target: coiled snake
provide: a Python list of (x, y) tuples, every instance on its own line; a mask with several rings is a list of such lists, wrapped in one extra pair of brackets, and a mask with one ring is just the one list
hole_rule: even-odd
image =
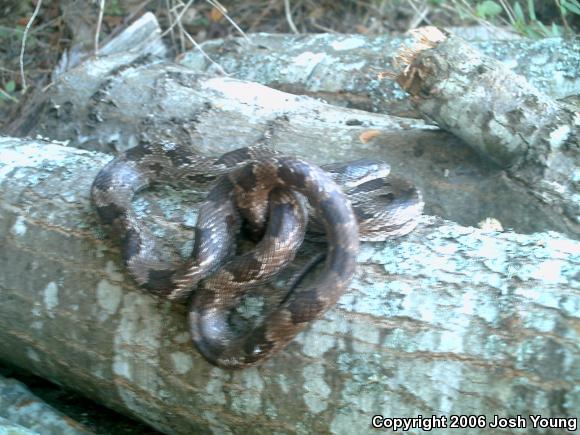
[[(208, 361), (225, 368), (242, 368), (263, 360), (287, 344), (311, 321), (317, 318), (338, 300), (353, 277), (359, 240), (382, 240), (407, 234), (415, 227), (423, 206), (422, 197), (416, 188), (404, 180), (388, 177), (389, 165), (365, 159), (341, 165), (328, 165), (322, 169), (299, 158), (282, 155), (260, 146), (238, 149), (217, 158), (200, 157), (185, 146), (171, 143), (140, 144), (108, 163), (98, 174), (92, 186), (91, 197), (102, 222), (113, 227), (115, 234), (120, 234), (124, 259), (130, 273), (140, 286), (174, 300), (190, 300), (190, 325), (194, 344)], [(199, 210), (192, 257), (180, 267), (171, 267), (157, 258), (155, 242), (149, 230), (139, 223), (132, 205), (133, 198), (140, 191), (154, 184), (176, 182), (215, 183)], [(228, 315), (250, 289), (265, 283), (293, 260), (304, 238), (309, 212), (314, 218), (313, 226), (325, 232), (328, 244), (323, 272), (309, 288), (290, 292), (261, 324), (248, 332), (235, 332), (228, 320)], [(234, 257), (235, 243), (242, 221), (247, 222), (252, 234), (261, 238), (254, 250)]]

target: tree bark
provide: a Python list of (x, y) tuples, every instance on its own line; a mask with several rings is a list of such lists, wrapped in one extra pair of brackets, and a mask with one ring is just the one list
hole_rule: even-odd
[[(297, 337), (289, 346), (260, 367), (231, 373), (206, 364), (189, 343), (185, 307), (171, 304), (137, 289), (124, 273), (117, 245), (104, 236), (88, 198), (92, 178), (111, 156), (40, 141), (3, 138), (0, 149), (0, 358), (64, 385), (170, 433), (367, 433), (373, 414), (395, 417), (468, 414), (508, 416), (523, 415), (531, 429), (530, 415), (562, 417), (569, 423), (580, 408), (577, 334), (580, 324), (579, 280), (580, 243), (553, 232), (530, 235), (488, 232), (425, 216), (417, 231), (399, 240), (386, 243), (363, 243), (358, 259), (358, 271), (349, 291), (326, 315)], [(160, 227), (178, 229), (192, 217), (183, 204), (174, 202), (161, 205), (172, 221)], [(450, 427), (441, 433), (456, 433)]]
[[(394, 82), (382, 80), (378, 77), (378, 72), (388, 68), (400, 47), (409, 38), (386, 35), (373, 36), (328, 34), (301, 35), (253, 34), (247, 40), (240, 38), (208, 41), (202, 45), (205, 52), (219, 65), (235, 78), (257, 82), (287, 92), (321, 98), (331, 103), (370, 111), (408, 117), (421, 118), (421, 114), (411, 103), (406, 93)], [(580, 45), (579, 40), (555, 38), (535, 40), (521, 38), (509, 40), (477, 40), (470, 43), (486, 55), (503, 62), (517, 74), (524, 76), (531, 84), (554, 98), (562, 98), (580, 94), (580, 77), (577, 73)], [(197, 72), (216, 73), (218, 68), (209, 62), (199, 51), (193, 50), (185, 55), (179, 62)]]
[(20, 425), (12, 423), (12, 422), (4, 418), (0, 417), (0, 434), (5, 435), (35, 435), (36, 433)]
[(527, 82), (523, 77), (513, 73), (506, 66), (474, 49), (461, 39), (434, 27), (425, 27), (416, 31), (417, 43), (402, 49), (395, 61), (401, 68), (395, 79), (411, 95), (413, 104), (427, 117), (433, 120), (442, 128), (461, 138), (480, 154), (506, 169), (509, 177), (519, 183), (548, 208), (558, 211), (569, 233), (580, 234), (580, 206), (577, 193), (580, 189), (580, 180), (577, 175), (580, 164), (580, 112), (556, 101)]
[(17, 434), (20, 432), (2, 432), (3, 424), (7, 424), (8, 421), (16, 425), (20, 425), (19, 429), (24, 430), (23, 434), (32, 434), (36, 433), (49, 434), (78, 435), (93, 435), (94, 433), (89, 430), (80, 423), (68, 417), (56, 410), (29, 391), (24, 384), (13, 379), (10, 379), (0, 376), (0, 434)]
[(427, 213), (441, 216), (464, 225), (476, 225), (490, 216), (500, 221), (503, 227), (526, 233), (537, 231), (555, 230), (578, 236), (562, 219), (560, 211), (538, 202), (533, 193), (516, 181), (509, 178), (504, 170), (481, 160), (479, 156), (457, 138), (419, 121), (328, 105), (312, 98), (295, 96), (257, 84), (228, 78), (203, 76), (179, 65), (156, 61), (149, 55), (128, 52), (87, 61), (64, 76), (23, 111), (8, 131), (15, 136), (49, 137), (83, 148), (107, 152), (124, 151), (143, 140), (188, 143), (199, 153), (214, 155), (261, 141), (270, 147), (307, 158), (318, 164), (369, 157), (385, 160), (391, 165), (395, 174), (404, 175), (424, 192)]

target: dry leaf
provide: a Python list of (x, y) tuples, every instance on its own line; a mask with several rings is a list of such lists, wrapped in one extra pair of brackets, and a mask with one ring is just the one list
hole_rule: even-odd
[(224, 16), (222, 12), (217, 8), (213, 7), (210, 13), (210, 20), (213, 22), (218, 22), (222, 20)]
[(382, 133), (378, 130), (368, 130), (363, 132), (359, 135), (359, 139), (362, 143), (366, 143), (373, 139), (381, 134)]

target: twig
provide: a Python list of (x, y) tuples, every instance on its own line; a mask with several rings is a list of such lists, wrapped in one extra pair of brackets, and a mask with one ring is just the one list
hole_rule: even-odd
[(185, 35), (188, 40), (195, 46), (210, 63), (216, 67), (221, 74), (228, 76), (229, 74), (216, 62), (208, 55), (194, 39), (183, 27), (180, 20), (177, 22), (180, 30), (180, 34)]
[(180, 23), (182, 17), (192, 4), (194, 0), (189, 0), (188, 2), (179, 13), (175, 18), (175, 19), (168, 29), (161, 33), (160, 38), (161, 38), (167, 35), (176, 26)]
[[(180, 39), (183, 39), (183, 34), (187, 37), (193, 46), (197, 48), (208, 61), (213, 65), (217, 67), (218, 71), (224, 75), (229, 75), (219, 64), (212, 59), (184, 28), (181, 21), (182, 17), (192, 4), (194, 0), (189, 0), (188, 2), (178, 14), (176, 14), (175, 18), (169, 28), (164, 31), (158, 38), (161, 38), (169, 33), (177, 25), (180, 31), (179, 34)], [(168, 10), (170, 16), (174, 11)], [(184, 51), (184, 48), (181, 50)]]
[(429, 9), (426, 5), (423, 9), (419, 9), (412, 0), (408, 0), (407, 4), (408, 3), (415, 12), (408, 29), (409, 30), (415, 29), (424, 20), (427, 24), (431, 25), (431, 23), (427, 16), (429, 12)]
[(509, 4), (504, 0), (499, 0), (499, 1), (504, 9), (509, 18), (512, 25), (513, 26), (517, 21), (515, 17), (515, 14), (513, 10)]
[(330, 33), (335, 34), (339, 32), (324, 26), (317, 23), (315, 18), (311, 17), (309, 19), (310, 23), (313, 27), (323, 31), (327, 33)]
[[(178, 35), (180, 51), (178, 52), (183, 53), (184, 53), (186, 49), (186, 45), (184, 35), (184, 29), (182, 25), (182, 18), (183, 14), (178, 18), (176, 18), (176, 21), (178, 21), (178, 26), (179, 32), (177, 33)], [(193, 14), (195, 17), (196, 12), (194, 8), (193, 10)]]
[(99, 13), (95, 35), (94, 46), (94, 52), (95, 56), (98, 56), (99, 48), (99, 39), (102, 23), (104, 13), (105, 1), (106, 0), (100, 0), (99, 5)]
[[(271, 10), (276, 6), (277, 0), (269, 0), (268, 4), (264, 7), (263, 7), (258, 15), (254, 20), (250, 26), (249, 28), (249, 32), (251, 32), (255, 31), (256, 27), (261, 23), (265, 16), (269, 14)], [(255, 14), (252, 9), (251, 11), (251, 15), (254, 16)], [(245, 21), (244, 17), (242, 17), (242, 21)], [(247, 15), (245, 18), (248, 18)], [(250, 14), (245, 14), (248, 15)]]
[(300, 34), (300, 33), (294, 23), (292, 17), (290, 4), (289, 0), (284, 0), (284, 4), (285, 10), (286, 19), (291, 30), (296, 34)]
[(565, 15), (566, 14), (562, 13), (562, 6), (560, 0), (555, 0), (555, 2), (560, 12), (561, 17), (565, 28), (568, 32), (571, 32), (571, 30)]
[(30, 32), (31, 34), (35, 34), (49, 27), (53, 27), (54, 26), (56, 27), (60, 25), (62, 21), (63, 17), (59, 16), (57, 17), (42, 23)]
[(216, 0), (206, 0), (209, 4), (213, 6), (221, 12), (235, 29), (240, 33), (249, 44), (253, 45), (253, 42), (249, 39), (245, 33), (235, 22), (227, 13), (227, 9)]
[(171, 0), (165, 0), (167, 11), (167, 15), (169, 23), (169, 28), (171, 31), (170, 35), (173, 46), (175, 47), (176, 45), (175, 33), (173, 29), (174, 26), (172, 13), (171, 9)]
[(39, 12), (42, 2), (42, 0), (38, 0), (36, 6), (32, 15), (30, 19), (27, 24), (23, 34), (21, 47), (20, 58), (19, 63), (20, 61), (20, 71), (22, 86), (22, 91), (25, 92), (27, 88), (24, 72), (24, 58), (25, 46), (28, 33), (30, 28), (32, 24)]
[(18, 102), (18, 99), (12, 96), (5, 91), (1, 88), (0, 89), (0, 94), (10, 100), (14, 102)]
[(0, 66), (0, 71), (2, 71), (12, 74), (16, 73), (16, 71), (14, 70), (9, 69), (2, 66)]

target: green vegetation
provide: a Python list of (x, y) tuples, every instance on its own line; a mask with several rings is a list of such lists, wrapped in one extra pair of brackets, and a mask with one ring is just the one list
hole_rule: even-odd
[[(520, 1), (504, 0), (490, 0), (471, 2), (464, 0), (451, 0), (452, 4), (456, 7), (459, 14), (463, 19), (471, 19), (497, 25), (509, 24), (514, 30), (523, 35), (531, 38), (554, 37), (575, 33), (569, 22), (570, 16), (580, 17), (580, 2), (576, 0), (554, 0), (550, 2), (543, 2), (542, 9), (545, 16), (544, 22), (538, 18), (537, 5), (542, 3), (531, 0), (526, 0), (523, 7)], [(545, 23), (549, 17), (557, 17), (557, 22)], [(440, 5), (444, 7), (444, 1), (439, 1)]]

